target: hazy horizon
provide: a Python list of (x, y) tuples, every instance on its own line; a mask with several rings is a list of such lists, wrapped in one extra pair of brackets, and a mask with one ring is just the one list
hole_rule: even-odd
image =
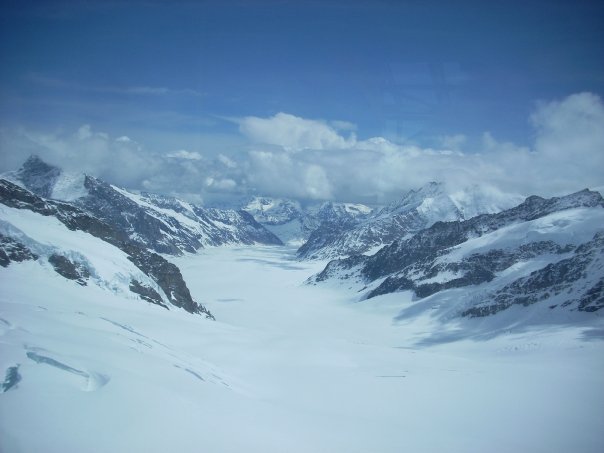
[(478, 183), (505, 192), (551, 196), (604, 185), (604, 63), (603, 8), (595, 3), (533, 2), (529, 5), (496, 4), (486, 8), (473, 1), (452, 6), (415, 2), (296, 2), (266, 0), (247, 2), (186, 2), (175, 5), (163, 1), (117, 2), (9, 2), (1, 14), (2, 34), (0, 85), (0, 171), (15, 170), (31, 153), (68, 170), (84, 171), (130, 189), (157, 192), (209, 204), (256, 194), (310, 200), (386, 203), (430, 181), (441, 181), (456, 189)]

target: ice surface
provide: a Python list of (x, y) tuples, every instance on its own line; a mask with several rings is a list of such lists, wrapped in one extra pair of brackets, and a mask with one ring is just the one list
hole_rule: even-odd
[[(391, 294), (356, 303), (357, 295), (335, 287), (301, 285), (306, 278), (322, 269), (325, 262), (295, 262), (292, 249), (274, 247), (215, 248), (173, 259), (181, 269), (194, 297), (212, 310), (218, 321), (129, 300), (95, 286), (74, 285), (35, 262), (12, 263), (0, 271), (0, 371), (19, 364), (20, 383), (0, 396), (0, 451), (223, 452), (494, 452), (602, 452), (604, 445), (601, 429), (604, 424), (604, 341), (592, 332), (604, 332), (602, 322), (563, 328), (546, 325), (508, 331), (483, 339), (463, 339), (455, 329), (497, 329), (497, 317), (448, 325), (432, 314), (439, 310), (419, 310), (417, 315), (393, 321), (402, 310), (416, 306), (409, 293)], [(460, 341), (425, 342), (438, 331)]]

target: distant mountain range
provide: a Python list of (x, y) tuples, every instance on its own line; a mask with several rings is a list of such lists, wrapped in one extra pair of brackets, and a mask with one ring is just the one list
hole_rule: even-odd
[(604, 200), (599, 192), (585, 190), (568, 196), (546, 199), (533, 195), (518, 206), (492, 214), (482, 214), (466, 220), (440, 221), (411, 235), (400, 237), (371, 256), (357, 255), (329, 262), (324, 270), (310, 279), (310, 283), (340, 282), (357, 289), (362, 299), (403, 291), (412, 291), (418, 301), (427, 300), (409, 311), (419, 310), (418, 306), (439, 309), (445, 317), (479, 317), (491, 315), (518, 306), (538, 305), (541, 309), (586, 312), (597, 311), (604, 307)]
[(296, 245), (301, 245), (306, 242), (313, 232), (323, 224), (353, 223), (367, 217), (373, 212), (373, 208), (362, 204), (326, 202), (304, 204), (294, 200), (266, 197), (253, 197), (242, 204), (241, 209), (252, 215), (254, 219), (276, 235), (285, 243)]
[(443, 183), (432, 182), (418, 189), (409, 191), (398, 200), (386, 206), (372, 207), (359, 204), (326, 202), (302, 205), (299, 201), (266, 197), (255, 197), (243, 203), (242, 209), (252, 215), (254, 219), (278, 236), (283, 242), (300, 245), (297, 255), (301, 259), (330, 259), (349, 256), (355, 254), (372, 254), (383, 246), (403, 237), (407, 237), (439, 221), (464, 220), (483, 213), (495, 213), (520, 203), (524, 198), (518, 195), (506, 194), (482, 187), (470, 186), (463, 190), (449, 192)]
[(80, 285), (92, 286), (168, 308), (179, 307), (189, 312), (213, 317), (208, 310), (191, 296), (178, 268), (161, 256), (196, 252), (200, 248), (225, 245), (276, 245), (302, 243), (297, 252), (298, 259), (334, 259), (308, 283), (343, 285), (358, 291), (360, 300), (411, 290), (417, 302), (412, 310), (428, 307), (446, 317), (483, 317), (526, 305), (554, 311), (594, 312), (604, 307), (604, 201), (598, 192), (586, 190), (562, 197), (546, 199), (534, 195), (521, 202), (518, 197), (473, 186), (450, 193), (443, 184), (433, 183), (409, 192), (396, 202), (378, 209), (359, 204), (325, 202), (305, 204), (292, 200), (255, 197), (246, 201), (240, 210), (203, 208), (173, 197), (129, 191), (88, 175), (68, 173), (32, 155), (18, 170), (4, 174), (0, 180), (0, 266), (5, 267), (17, 262), (31, 262)]
[(178, 268), (158, 254), (180, 255), (186, 252), (193, 253), (203, 247), (223, 245), (282, 244), (279, 239), (259, 224), (245, 211), (223, 210), (202, 208), (178, 199), (148, 193), (136, 194), (88, 175), (69, 173), (47, 163), (33, 155), (18, 170), (4, 174), (0, 180), (0, 266), (6, 267), (15, 262), (33, 261), (82, 286), (90, 285), (131, 298), (135, 298), (167, 308), (178, 307), (190, 312), (212, 317), (211, 313), (201, 304), (193, 300)]
[(158, 253), (177, 255), (187, 252), (193, 253), (202, 247), (224, 245), (244, 245), (257, 244), (278, 245), (282, 242), (273, 234), (260, 225), (246, 211), (222, 210), (199, 207), (179, 199), (155, 194), (145, 193), (136, 194), (89, 175), (69, 173), (46, 163), (36, 156), (31, 156), (19, 170), (5, 174), (4, 178), (17, 184), (43, 198), (68, 202), (83, 209), (103, 221), (126, 233), (131, 240)]
[(358, 218), (351, 222), (333, 222), (323, 225), (312, 233), (307, 241), (298, 251), (298, 257), (305, 259), (330, 259), (374, 252), (381, 247), (399, 239), (407, 237), (439, 221), (464, 220), (483, 213), (493, 213), (512, 206), (521, 201), (521, 197), (485, 190), (475, 186), (453, 193), (448, 192), (442, 183), (432, 182), (417, 190), (411, 190), (399, 200), (363, 218)]

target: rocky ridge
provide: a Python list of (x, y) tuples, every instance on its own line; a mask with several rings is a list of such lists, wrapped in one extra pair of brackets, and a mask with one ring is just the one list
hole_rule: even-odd
[(446, 187), (440, 183), (432, 182), (417, 190), (411, 190), (399, 200), (355, 222), (331, 223), (314, 231), (304, 245), (298, 249), (298, 257), (302, 259), (330, 259), (346, 257), (355, 254), (370, 254), (379, 248), (402, 238), (407, 238), (439, 221), (456, 221), (465, 220), (483, 213), (495, 213), (512, 206), (519, 201), (518, 197), (498, 193), (494, 194), (477, 187), (471, 187), (463, 191), (452, 193), (447, 192)]
[(70, 202), (123, 232), (133, 241), (156, 252), (174, 255), (180, 255), (186, 252), (191, 253), (203, 247), (236, 244), (246, 245), (257, 244), (278, 245), (282, 242), (245, 212), (241, 211), (211, 209), (199, 207), (175, 198), (146, 193), (136, 194), (110, 184), (100, 179), (87, 175), (72, 175), (46, 163), (36, 156), (31, 156), (18, 171), (6, 174), (5, 178), (44, 198)]
[[(178, 268), (161, 256), (148, 250), (129, 238), (127, 234), (76, 206), (58, 201), (45, 199), (7, 180), (0, 179), (0, 203), (8, 207), (23, 210), (28, 210), (46, 217), (54, 217), (72, 231), (82, 231), (102, 240), (125, 253), (130, 261), (145, 275), (160, 288), (165, 295), (164, 299), (153, 289), (137, 281), (131, 281), (131, 289), (146, 300), (167, 307), (168, 304), (181, 308), (191, 313), (200, 314), (213, 319), (212, 314), (202, 305), (193, 300)], [(46, 258), (57, 273), (82, 285), (86, 285), (92, 272), (85, 260), (75, 259), (60, 253), (50, 252)], [(14, 230), (4, 221), (5, 226), (1, 239), (0, 258), (1, 264), (6, 267), (13, 261), (36, 260), (41, 257), (18, 240), (20, 236), (11, 237), (6, 234)]]
[[(364, 287), (363, 298), (370, 298), (399, 291), (409, 290), (414, 292), (416, 298), (421, 299), (455, 288), (474, 288), (483, 285), (486, 289), (461, 303), (463, 316), (482, 316), (496, 313), (513, 305), (528, 305), (541, 301), (563, 299), (550, 305), (595, 312), (604, 306), (602, 290), (604, 275), (602, 240), (604, 232), (604, 200), (598, 192), (584, 190), (567, 196), (547, 199), (532, 196), (516, 207), (494, 214), (484, 214), (465, 221), (438, 222), (406, 239), (395, 241), (372, 256), (355, 255), (345, 259), (331, 261), (322, 272), (313, 277), (310, 281), (316, 283), (331, 280), (352, 280)], [(514, 270), (528, 264), (536, 268), (528, 272)]]

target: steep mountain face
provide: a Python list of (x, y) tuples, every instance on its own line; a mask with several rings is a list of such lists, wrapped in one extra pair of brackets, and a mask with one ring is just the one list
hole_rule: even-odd
[(61, 170), (48, 164), (40, 159), (36, 156), (32, 156), (27, 159), (20, 169), (15, 172), (15, 178), (22, 183), (31, 191), (45, 198), (51, 198), (54, 187), (61, 175)]
[(6, 177), (42, 197), (71, 202), (87, 211), (96, 217), (126, 233), (129, 238), (140, 245), (160, 253), (179, 255), (185, 252), (193, 252), (202, 247), (232, 244), (257, 244), (277, 245), (282, 243), (279, 239), (255, 221), (252, 216), (242, 211), (222, 210), (202, 208), (174, 198), (150, 194), (138, 195), (112, 185), (91, 176), (69, 174), (45, 163), (35, 156), (31, 156), (18, 171), (10, 173)]
[(496, 313), (515, 305), (529, 305), (542, 301), (554, 307), (567, 307), (581, 311), (596, 311), (604, 306), (604, 267), (602, 242), (604, 233), (604, 200), (599, 193), (586, 190), (565, 197), (548, 199), (532, 196), (517, 207), (494, 214), (484, 214), (465, 221), (438, 222), (406, 239), (396, 241), (371, 256), (353, 256), (347, 259), (331, 261), (322, 272), (313, 278), (314, 282), (336, 279), (353, 281), (363, 288), (365, 299), (403, 290), (412, 290), (417, 298), (439, 297), (448, 290), (463, 288), (464, 294), (456, 304), (458, 314), (464, 316), (483, 316)]
[(51, 269), (62, 277), (83, 286), (90, 284), (110, 292), (123, 294), (128, 298), (139, 298), (166, 308), (173, 306), (181, 308), (191, 313), (200, 314), (213, 318), (210, 312), (202, 305), (193, 300), (179, 270), (175, 265), (131, 240), (124, 232), (102, 221), (76, 206), (63, 202), (44, 199), (29, 191), (7, 180), (0, 179), (0, 265), (4, 267), (26, 261), (37, 261), (41, 266)]
[(318, 204), (309, 204), (304, 206), (297, 201), (264, 197), (255, 197), (245, 203), (242, 209), (250, 214), (260, 223), (280, 238), (282, 242), (293, 244), (302, 244), (320, 227), (327, 226), (324, 233), (335, 226), (341, 224), (355, 223), (366, 217), (372, 212), (372, 208), (361, 204), (325, 202)]
[(480, 317), (497, 313), (514, 305), (528, 306), (547, 299), (550, 308), (563, 307), (572, 307), (579, 311), (592, 312), (597, 311), (604, 307), (604, 232), (595, 233), (593, 239), (575, 248), (566, 258), (548, 265), (495, 290), (490, 292), (489, 297), (483, 297), (471, 307), (464, 310), (462, 316)]
[(319, 229), (312, 233), (308, 240), (297, 252), (300, 259), (331, 259), (370, 252), (384, 245), (389, 244), (398, 239), (408, 237), (414, 233), (430, 226), (439, 221), (447, 221), (464, 220), (482, 213), (493, 213), (512, 206), (520, 201), (518, 197), (500, 194), (474, 187), (454, 193), (448, 193), (443, 184), (432, 182), (417, 190), (410, 191), (398, 201), (387, 206), (374, 214), (362, 219), (358, 222), (348, 222), (332, 225), (327, 229)]

